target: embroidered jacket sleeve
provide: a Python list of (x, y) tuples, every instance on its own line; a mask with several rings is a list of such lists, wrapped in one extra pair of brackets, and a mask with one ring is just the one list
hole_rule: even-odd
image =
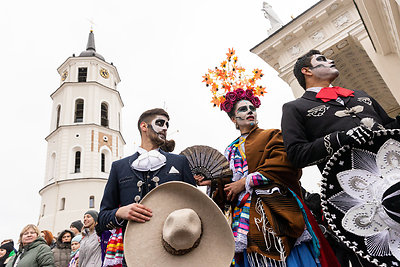
[(336, 131), (316, 139), (309, 141), (306, 134), (304, 117), (303, 118), (301, 113), (296, 109), (295, 105), (286, 102), (283, 107), (283, 112), (281, 124), (284, 144), (289, 159), (295, 167), (300, 168), (321, 163), (331, 156), (335, 151), (341, 147), (337, 135), (340, 131)]
[(376, 112), (382, 120), (382, 126), (388, 129), (396, 129), (400, 128), (400, 121), (399, 123), (400, 117), (398, 116), (397, 115), (396, 119), (394, 119), (388, 116), (388, 115), (385, 111), (381, 106), (374, 98), (370, 97), (372, 104), (373, 107)]
[(114, 162), (112, 165), (109, 177), (104, 191), (103, 198), (101, 202), (99, 216), (99, 223), (101, 229), (113, 229), (117, 227), (121, 227), (126, 226), (126, 220), (118, 219), (115, 215), (120, 205), (120, 197), (118, 177), (118, 172)]
[(247, 175), (245, 184), (246, 192), (252, 193), (253, 189), (251, 189), (255, 186), (263, 185), (268, 184), (269, 180), (268, 178), (264, 177), (261, 173), (257, 172), (255, 172)]

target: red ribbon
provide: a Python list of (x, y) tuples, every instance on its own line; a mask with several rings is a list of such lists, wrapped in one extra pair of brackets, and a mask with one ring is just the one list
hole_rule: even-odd
[(323, 88), (317, 93), (316, 98), (318, 98), (322, 100), (323, 102), (327, 102), (331, 100), (335, 100), (339, 97), (343, 97), (354, 96), (354, 91), (340, 87), (336, 86), (334, 87), (327, 87)]

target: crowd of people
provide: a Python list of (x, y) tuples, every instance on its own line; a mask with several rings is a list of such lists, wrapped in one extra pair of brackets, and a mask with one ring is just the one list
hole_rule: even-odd
[(79, 220), (73, 221), (70, 225), (69, 229), (66, 229), (54, 236), (52, 232), (48, 230), (40, 230), (35, 224), (28, 224), (22, 230), (19, 236), (18, 245), (18, 249), (15, 248), (13, 239), (7, 239), (2, 242), (0, 248), (0, 267), (64, 267), (101, 266), (104, 259), (105, 250), (102, 251), (102, 241), (100, 232), (96, 232), (96, 227), (98, 220), (98, 212), (94, 210), (89, 210), (84, 214), (83, 221)]

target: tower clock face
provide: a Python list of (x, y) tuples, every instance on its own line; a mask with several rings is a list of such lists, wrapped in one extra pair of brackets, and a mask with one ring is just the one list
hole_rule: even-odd
[(62, 73), (61, 78), (62, 79), (60, 80), (65, 81), (65, 79), (66, 79), (68, 75), (68, 71), (66, 70)]
[(108, 70), (104, 69), (103, 67), (100, 71), (100, 75), (104, 78), (106, 79), (109, 78), (109, 74)]

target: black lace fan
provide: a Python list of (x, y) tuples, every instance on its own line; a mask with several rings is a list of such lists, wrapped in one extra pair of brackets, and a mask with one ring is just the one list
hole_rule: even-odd
[(196, 145), (187, 148), (179, 154), (186, 156), (189, 162), (189, 165), (194, 176), (199, 174), (209, 180), (212, 179), (222, 178), (232, 176), (232, 172), (229, 167), (229, 163), (227, 159), (217, 150), (211, 147), (207, 146), (200, 145)]

